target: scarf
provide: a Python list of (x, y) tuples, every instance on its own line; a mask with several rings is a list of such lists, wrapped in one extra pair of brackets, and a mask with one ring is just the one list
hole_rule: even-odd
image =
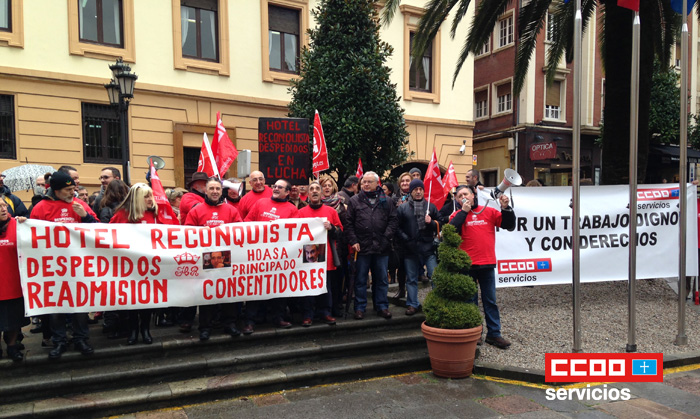
[(370, 206), (374, 206), (377, 202), (378, 199), (378, 204), (386, 207), (387, 198), (383, 191), (382, 187), (376, 187), (378, 188), (374, 191), (367, 192), (363, 191), (360, 192), (361, 199), (367, 202)]
[(414, 211), (414, 215), (418, 226), (418, 230), (420, 231), (424, 230), (425, 226), (425, 218), (427, 206), (427, 202), (423, 199), (419, 201), (415, 201), (412, 197), (409, 197), (409, 200), (413, 202)]
[(341, 202), (339, 196), (336, 192), (336, 194), (334, 194), (329, 197), (323, 197), (321, 201), (323, 204), (331, 207), (337, 211)]

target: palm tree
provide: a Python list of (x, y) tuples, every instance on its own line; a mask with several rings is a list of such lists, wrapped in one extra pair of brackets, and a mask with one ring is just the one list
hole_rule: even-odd
[[(603, 173), (602, 182), (606, 184), (628, 183), (629, 143), (629, 113), (632, 17), (634, 12), (617, 6), (617, 0), (581, 0), (584, 32), (591, 18), (596, 17), (596, 7), (602, 7), (603, 29), (600, 38), (606, 78), (603, 143)], [(641, 181), (645, 178), (649, 139), (648, 124), (651, 84), (654, 56), (658, 57), (662, 62), (668, 62), (671, 49), (675, 43), (681, 18), (671, 10), (670, 0), (648, 1), (642, 0), (640, 11), (641, 26), (640, 59), (639, 148), (638, 174)], [(513, 92), (517, 96), (522, 88), (538, 35), (545, 25), (548, 12), (552, 9), (554, 37), (555, 41), (547, 55), (547, 80), (551, 84), (562, 56), (570, 63), (573, 59), (573, 27), (574, 1), (564, 2), (557, 0), (530, 0), (520, 11), (518, 22), (519, 39), (514, 66)], [(467, 13), (472, 0), (428, 0), (414, 40), (413, 57), (421, 57), (443, 23), (454, 10), (450, 34), (454, 38), (457, 28)], [(465, 40), (453, 76), (453, 84), (469, 54), (477, 54), (489, 37), (502, 14), (512, 5), (513, 0), (482, 0), (477, 4), (473, 22)], [(387, 0), (383, 14), (384, 22), (390, 22), (401, 0)]]

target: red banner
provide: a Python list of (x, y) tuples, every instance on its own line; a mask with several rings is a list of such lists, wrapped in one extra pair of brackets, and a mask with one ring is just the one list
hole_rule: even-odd
[(318, 173), (322, 171), (330, 168), (329, 164), (325, 138), (319, 114), (316, 109), (314, 123), (313, 146), (313, 167), (312, 171), (316, 177)]
[(444, 203), (445, 199), (444, 185), (443, 184), (437, 159), (435, 149), (433, 149), (432, 157), (427, 169), (424, 181), (426, 198), (429, 202), (434, 204), (439, 210)]
[(238, 151), (232, 142), (224, 126), (219, 112), (217, 112), (217, 124), (214, 138), (212, 142), (211, 149), (217, 165), (218, 171), (221, 175), (225, 174), (233, 162), (237, 157)]
[(214, 155), (209, 143), (208, 138), (206, 132), (203, 135), (203, 141), (201, 149), (200, 154), (197, 171), (206, 173), (209, 176), (215, 176), (219, 177), (219, 172), (215, 160)]
[(448, 168), (442, 180), (444, 191), (445, 197), (449, 193), (451, 189), (459, 185), (459, 184), (454, 167), (452, 161), (449, 162)]

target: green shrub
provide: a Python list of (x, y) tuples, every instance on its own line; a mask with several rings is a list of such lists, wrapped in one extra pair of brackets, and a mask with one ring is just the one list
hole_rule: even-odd
[(439, 263), (433, 273), (433, 279), (434, 288), (428, 295), (423, 304), (426, 320), (428, 326), (446, 329), (465, 329), (477, 327), (482, 323), (481, 315), (476, 305), (468, 302), (477, 292), (476, 282), (470, 276), (459, 273), (471, 267), (471, 260), (467, 254), (459, 248), (462, 241), (454, 226), (447, 224), (442, 231), (442, 242), (438, 249)]

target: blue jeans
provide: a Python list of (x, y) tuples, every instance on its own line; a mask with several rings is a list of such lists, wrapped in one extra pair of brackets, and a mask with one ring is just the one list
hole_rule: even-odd
[(416, 308), (417, 310), (420, 306), (420, 302), (418, 300), (418, 280), (423, 270), (423, 266), (426, 266), (428, 276), (430, 279), (437, 264), (437, 262), (435, 254), (431, 253), (427, 255), (413, 255), (407, 256), (404, 260), (404, 264), (406, 271), (407, 306)]
[(355, 296), (354, 301), (355, 311), (360, 311), (365, 312), (367, 303), (367, 287), (368, 275), (371, 268), (372, 274), (372, 292), (374, 309), (377, 311), (388, 309), (388, 262), (389, 256), (376, 254), (364, 255), (359, 254), (357, 258), (356, 265), (357, 278), (355, 282), (354, 291)]
[[(469, 270), (468, 273), (478, 283), (481, 294), (484, 311), (487, 327), (487, 337), (492, 337), (494, 338), (502, 336), (500, 332), (501, 328), (499, 310), (496, 301), (495, 272), (494, 268), (483, 268), (477, 267)], [(478, 306), (478, 291), (470, 301)]]
[[(50, 320), (52, 335), (52, 341), (55, 345), (61, 343), (68, 343), (66, 332), (66, 313), (50, 314)], [(88, 313), (72, 313), (73, 342), (89, 340)]]

